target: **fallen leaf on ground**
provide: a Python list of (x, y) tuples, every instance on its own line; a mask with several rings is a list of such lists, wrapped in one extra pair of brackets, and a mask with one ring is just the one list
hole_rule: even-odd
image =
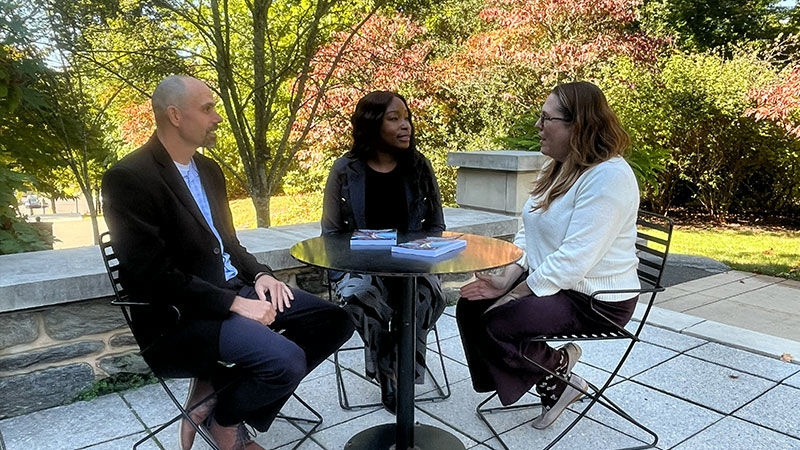
[(787, 353), (783, 353), (781, 357), (781, 360), (785, 362), (791, 362), (793, 361), (793, 357), (791, 354)]
[(728, 374), (729, 378), (734, 379), (738, 379), (739, 377), (738, 375), (732, 374)]

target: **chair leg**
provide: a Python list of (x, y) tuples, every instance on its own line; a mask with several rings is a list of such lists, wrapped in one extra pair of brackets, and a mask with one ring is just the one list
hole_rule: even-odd
[[(351, 347), (341, 348), (334, 353), (334, 357), (337, 391), (340, 407), (346, 410), (362, 409), (382, 406), (381, 402), (357, 404), (351, 404), (348, 397), (343, 377), (343, 371), (345, 370), (371, 383), (376, 384), (374, 381), (359, 373), (349, 368), (343, 368), (339, 361), (339, 352), (362, 349), (364, 347), (360, 346), (358, 347)], [(426, 372), (430, 376), (433, 383), (438, 394), (427, 396), (416, 397), (415, 402), (437, 401), (449, 398), (451, 394), (450, 384), (448, 379), (443, 355), (437, 327), (433, 326), (436, 340), (439, 360), (441, 366), (444, 385), (439, 382), (430, 369), (426, 366)]]
[(450, 397), (451, 391), (448, 377), (447, 376), (443, 354), (439, 337), (438, 329), (435, 325), (433, 329), (435, 336), (440, 364), (442, 371), (442, 375), (444, 382), (444, 386), (440, 385), (440, 384), (426, 363), (426, 370), (439, 395), (432, 395), (434, 396), (416, 398), (414, 402), (435, 401), (439, 401), (444, 400)]
[(604, 393), (618, 373), (631, 351), (637, 340), (631, 340), (631, 342), (617, 365), (601, 388), (598, 388), (592, 384), (588, 384), (595, 393), (591, 393), (572, 383), (567, 379), (554, 371), (527, 357), (525, 352), (522, 352), (523, 357), (529, 362), (545, 372), (561, 380), (591, 399), (589, 403), (567, 427), (554, 439), (544, 449), (549, 450), (567, 434), (588, 412), (597, 402), (609, 410), (653, 437), (653, 441), (642, 446), (629, 447), (619, 450), (632, 450), (654, 448), (658, 441), (658, 436), (650, 429), (634, 419), (621, 408), (606, 397)]
[(505, 412), (533, 408), (541, 405), (541, 403), (513, 404), (514, 405), (484, 408), (483, 407), (484, 405), (497, 396), (496, 391), (476, 406), (476, 413), (481, 420), (489, 429), (492, 434), (505, 450), (509, 450), (509, 448), (502, 439), (499, 432), (493, 427), (486, 416), (486, 415), (500, 411)]
[[(297, 417), (280, 414), (276, 417), (287, 421), (303, 433), (303, 437), (291, 448), (294, 450), (300, 447), (316, 430), (322, 423), (323, 421), (321, 414), (312, 407), (295, 393), (291, 395), (308, 411), (316, 417), (313, 419)], [(297, 423), (314, 424), (310, 429), (306, 430)]]
[(143, 438), (135, 443), (133, 447), (135, 449), (144, 442), (150, 439), (180, 419), (186, 419), (188, 422), (213, 450), (218, 450), (218, 448), (212, 439), (208, 435), (203, 428), (196, 423), (189, 417), (189, 413), (212, 396), (216, 394), (216, 391), (202, 400), (196, 405), (186, 410), (181, 403), (175, 396), (162, 377), (157, 378), (163, 389), (178, 409), (180, 413), (164, 424), (152, 431)]

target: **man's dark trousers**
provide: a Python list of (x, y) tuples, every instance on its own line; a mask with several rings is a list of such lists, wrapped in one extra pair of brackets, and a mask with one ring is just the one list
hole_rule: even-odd
[[(294, 296), (291, 306), (278, 313), (274, 322), (269, 327), (235, 314), (223, 321), (220, 333), (220, 356), (224, 362), (235, 363), (239, 371), (245, 371), (234, 383), (220, 392), (214, 413), (216, 422), (224, 426), (234, 426), (244, 417), (245, 421), (259, 431), (266, 431), (302, 379), (351, 337), (354, 329), (351, 321), (344, 310), (302, 290), (292, 289)], [(237, 295), (248, 298), (258, 298), (252, 286), (241, 286)], [(215, 380), (215, 384), (219, 386), (231, 380)]]

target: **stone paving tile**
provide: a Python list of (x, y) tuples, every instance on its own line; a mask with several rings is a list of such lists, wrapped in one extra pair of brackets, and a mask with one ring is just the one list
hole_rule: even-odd
[[(446, 339), (442, 339), (440, 342), (443, 354), (447, 357), (466, 365), (466, 359), (460, 337), (456, 336), (451, 338)], [(430, 344), (428, 348), (431, 348)]]
[[(470, 378), (469, 370), (467, 366), (446, 357), (444, 359), (445, 369), (447, 372), (447, 379), (451, 385), (460, 381), (466, 380)], [(440, 363), (437, 352), (430, 351), (428, 355), (428, 366), (432, 371), (440, 385), (444, 385), (444, 377), (442, 376)], [(431, 391), (430, 390), (436, 387), (429, 381), (430, 376), (426, 376), (426, 381), (424, 386), (416, 385), (416, 393)]]
[[(554, 449), (563, 449), (618, 448), (641, 445), (642, 442), (597, 422), (589, 419), (584, 418), (562, 439), (557, 443)], [(578, 414), (566, 410), (551, 426), (544, 430), (538, 430), (534, 428), (527, 422), (509, 431), (501, 433), (500, 437), (512, 449), (530, 449), (543, 448), (571, 423)], [(502, 447), (493, 440), (485, 441), (485, 443), (494, 448), (501, 449)]]
[[(312, 439), (308, 439), (296, 450), (326, 450), (325, 448)], [(290, 443), (283, 446), (277, 448), (276, 450), (293, 450), (296, 444), (297, 443)]]
[[(449, 315), (443, 314), (437, 322), (436, 326), (438, 330), (440, 340), (451, 338), (455, 336), (459, 336), (458, 326), (455, 317)], [(435, 338), (435, 334), (432, 330), (428, 335), (427, 341), (429, 345), (432, 344)]]
[(800, 388), (800, 373), (798, 373), (790, 377), (783, 382), (783, 384), (791, 386), (798, 388)]
[[(606, 396), (634, 418), (657, 434), (659, 438), (658, 447), (669, 448), (688, 438), (724, 417), (720, 414), (630, 381), (626, 381), (610, 387), (606, 392)], [(588, 416), (608, 426), (640, 439), (649, 441), (650, 435), (600, 405), (596, 405), (589, 411)]]
[[(678, 332), (705, 321), (704, 319), (664, 308), (653, 306), (647, 319), (647, 324), (659, 327), (664, 329)], [(633, 316), (633, 320), (640, 321), (645, 309), (641, 304), (638, 304)]]
[[(607, 381), (610, 375), (610, 372), (594, 367), (579, 361), (573, 369), (574, 373), (580, 376), (587, 381), (599, 387)], [(617, 376), (613, 383), (617, 383), (625, 379), (618, 375)]]
[[(658, 304), (667, 300), (668, 300), (686, 295), (693, 291), (688, 290), (675, 286), (670, 286), (672, 287), (667, 287), (665, 291), (657, 293), (655, 303), (653, 304)], [(641, 301), (642, 296), (639, 300)]]
[(788, 363), (776, 359), (758, 355), (746, 351), (715, 343), (708, 343), (685, 353), (706, 361), (736, 369), (746, 373), (763, 377), (775, 381), (780, 381), (787, 377), (800, 371), (800, 365)]
[(730, 271), (701, 278), (676, 285), (677, 288), (695, 292), (716, 287), (728, 283), (737, 282), (737, 281), (750, 278), (755, 276), (751, 273), (732, 270)]
[(304, 378), (304, 381), (327, 376), (335, 374), (335, 364), (331, 361), (326, 359), (321, 363), (311, 372)]
[[(606, 341), (579, 342), (583, 350), (581, 361), (596, 367), (609, 371), (613, 370), (630, 342), (629, 340), (610, 340)], [(620, 370), (619, 374), (626, 378), (642, 372), (663, 362), (679, 354), (669, 349), (642, 342), (635, 344), (631, 353)]]
[[(134, 390), (123, 392), (121, 394), (135, 412), (148, 427), (154, 427), (165, 423), (177, 415), (179, 411), (175, 406), (163, 389), (160, 384), (153, 384)], [(179, 401), (183, 402), (187, 398), (189, 379), (177, 379), (175, 380), (168, 380), (167, 384)]]
[(720, 449), (733, 450), (753, 450), (800, 449), (800, 441), (787, 436), (741, 420), (733, 417), (727, 417), (677, 446), (673, 449), (680, 450), (716, 450)]
[(683, 352), (695, 347), (699, 346), (707, 342), (701, 339), (650, 325), (645, 325), (639, 337), (644, 342), (668, 348), (678, 352)]
[[(416, 407), (438, 419), (446, 422), (462, 433), (478, 442), (485, 441), (491, 437), (490, 431), (480, 420), (475, 411), (476, 406), (491, 394), (485, 393), (477, 393), (473, 390), (470, 381), (463, 381), (452, 385), (452, 395), (448, 400), (441, 402), (419, 403)], [(527, 420), (532, 419), (539, 408), (522, 411), (492, 413), (489, 417), (492, 424), (502, 432), (512, 428)], [(526, 395), (520, 402), (535, 402), (537, 397)], [(495, 404), (499, 407), (499, 401)]]
[(768, 380), (687, 356), (681, 355), (661, 365), (636, 376), (633, 379), (645, 385), (653, 387), (679, 397), (727, 414), (747, 403), (761, 394), (776, 384)]
[(657, 306), (679, 312), (685, 312), (694, 310), (696, 308), (716, 303), (722, 300), (721, 298), (710, 296), (705, 294), (705, 291), (701, 292), (694, 292), (686, 295), (661, 302), (659, 302)]
[(717, 322), (707, 320), (692, 326), (684, 330), (685, 334), (716, 342), (720, 342), (729, 346), (746, 350), (755, 353), (778, 359), (785, 353), (796, 355), (800, 355), (800, 341), (796, 341), (778, 337)]
[[(292, 442), (296, 442), (302, 437), (302, 433), (295, 427), (284, 420), (277, 419), (270, 428), (267, 433), (258, 433), (254, 441), (268, 449), (272, 449), (280, 447)], [(158, 441), (164, 450), (178, 450), (178, 424), (176, 423), (171, 425), (157, 435)], [(199, 436), (196, 437), (192, 450), (211, 450), (211, 447)]]
[(43, 450), (50, 449), (79, 448), (125, 436), (145, 430), (118, 394), (111, 394), (86, 402), (78, 402), (0, 421), (0, 427), (7, 450)]
[[(327, 428), (346, 421), (351, 420), (372, 411), (379, 409), (379, 405), (368, 409), (344, 410), (339, 404), (336, 388), (335, 374), (327, 377), (302, 382), (296, 392), (302, 399), (323, 416), (323, 422), (320, 428)], [(380, 402), (380, 391), (377, 386), (357, 376), (345, 371), (343, 375), (347, 387), (348, 398), (352, 404), (368, 402), (375, 403)], [(296, 402), (292, 402), (283, 409), (284, 413), (306, 417), (308, 413)]]
[(800, 342), (800, 329), (796, 325), (796, 321), (786, 321), (786, 313), (765, 308), (726, 300), (723, 300), (686, 311), (689, 314), (747, 330), (751, 330)]
[(753, 291), (730, 297), (728, 300), (769, 309), (793, 315), (797, 314), (798, 299), (800, 299), (800, 288), (787, 285), (783, 283), (776, 283)]
[[(137, 442), (146, 435), (143, 432), (110, 441), (104, 442), (84, 448), (87, 450), (130, 450), (136, 442)], [(142, 443), (137, 449), (146, 450), (155, 450), (159, 449), (158, 445), (152, 439)]]
[(720, 298), (730, 298), (745, 293), (752, 293), (776, 283), (777, 279), (772, 277), (762, 278), (756, 276), (752, 276), (734, 282), (722, 284), (711, 288), (702, 290), (704, 295)]
[[(371, 412), (337, 426), (325, 429), (312, 435), (315, 440), (327, 449), (342, 449), (349, 440), (358, 433), (371, 427), (378, 425), (389, 423), (395, 423), (396, 417), (382, 409)], [(445, 430), (453, 434), (461, 440), (466, 446), (470, 447), (474, 446), (476, 442), (463, 434), (423, 412), (418, 410), (415, 413), (415, 421), (423, 424), (435, 426)]]
[(795, 437), (800, 439), (800, 402), (800, 389), (780, 384), (733, 414), (738, 417)]

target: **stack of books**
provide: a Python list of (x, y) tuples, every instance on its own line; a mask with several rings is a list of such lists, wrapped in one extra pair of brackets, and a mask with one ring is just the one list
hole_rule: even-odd
[(389, 229), (373, 230), (366, 229), (353, 232), (350, 242), (350, 248), (364, 248), (387, 247), (393, 246), (397, 244), (397, 231), (393, 229)]
[(436, 257), (448, 253), (453, 252), (466, 246), (466, 240), (459, 239), (461, 235), (447, 237), (430, 237), (415, 240), (396, 245), (391, 248), (392, 253), (404, 255), (409, 255), (429, 257)]

